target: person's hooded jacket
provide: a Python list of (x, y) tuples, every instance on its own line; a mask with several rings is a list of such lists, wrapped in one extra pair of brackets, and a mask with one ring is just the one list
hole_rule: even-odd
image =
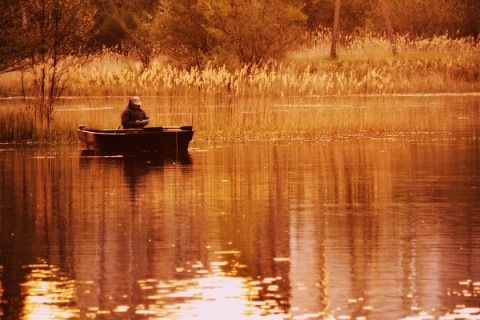
[(147, 123), (138, 124), (134, 123), (138, 120), (142, 121), (145, 120), (149, 120), (149, 117), (148, 117), (143, 109), (141, 109), (140, 105), (136, 105), (130, 100), (128, 105), (127, 107), (123, 112), (121, 116), (121, 123), (124, 129), (135, 128), (143, 128), (146, 124)]

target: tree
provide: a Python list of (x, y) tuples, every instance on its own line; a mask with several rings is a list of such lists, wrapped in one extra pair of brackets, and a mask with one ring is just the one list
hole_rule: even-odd
[(478, 39), (480, 32), (480, 1), (476, 0), (466, 0), (465, 13), (466, 18), (462, 28), (462, 35), (467, 36), (473, 36)]
[(93, 24), (93, 16), (94, 12), (86, 0), (27, 0), (27, 4), (23, 3), (20, 9), (24, 11), (24, 27), (15, 34), (29, 44), (25, 47), (28, 53), (29, 71), (32, 75), (33, 99), (33, 109), (39, 120), (49, 126), (52, 116), (54, 105), (63, 92), (68, 76), (68, 72), (72, 55), (79, 52), (86, 43)]
[(307, 20), (302, 10), (304, 2), (295, 0), (200, 0), (199, 4), (207, 20), (207, 31), (215, 40), (216, 45), (214, 52), (218, 60), (218, 64), (251, 64), (257, 64), (270, 59), (281, 59), (290, 50), (296, 48), (303, 36)]
[(156, 51), (156, 42), (154, 38), (154, 30), (152, 26), (153, 16), (146, 11), (140, 10), (131, 16), (129, 23), (125, 21), (121, 21), (121, 25), (125, 31), (126, 36), (122, 43), (124, 52), (127, 52), (140, 60), (144, 68), (148, 67)]
[(394, 55), (397, 54), (397, 51), (395, 38), (392, 25), (390, 19), (389, 9), (388, 9), (387, 5), (384, 0), (379, 0), (381, 8), (381, 9), (384, 19), (387, 32), (392, 48), (392, 52)]
[(303, 1), (298, 0), (171, 0), (162, 2), (157, 18), (157, 27), (162, 52), (174, 59), (182, 59), (185, 65), (202, 67), (206, 61), (212, 62), (217, 65), (226, 65), (230, 67), (246, 64), (255, 64), (272, 59), (282, 58), (287, 52), (298, 44), (304, 33), (306, 21), (306, 17), (302, 12)]
[[(344, 34), (352, 34), (364, 28), (370, 22), (372, 9), (377, 5), (377, 0), (348, 0), (341, 3), (342, 18), (339, 22), (339, 29), (341, 29)], [(331, 28), (333, 24), (336, 0), (305, 0), (305, 5), (302, 11), (307, 15), (308, 19), (307, 24), (308, 30), (314, 31), (320, 28)]]
[(23, 32), (25, 28), (23, 11), (19, 10), (20, 6), (19, 1), (10, 1), (6, 0), (0, 2), (0, 9), (2, 13), (0, 16), (0, 40), (0, 74), (25, 68), (26, 64), (26, 59), (28, 55), (28, 40), (24, 37), (19, 37), (19, 32)]
[[(396, 32), (402, 34), (408, 34), (412, 37), (429, 37), (435, 35), (445, 34), (447, 32), (450, 34), (456, 34), (462, 27), (466, 20), (466, 0), (404, 0), (400, 1), (386, 0), (382, 0), (390, 9), (394, 14), (391, 15), (391, 22), (395, 27)], [(379, 17), (377, 20), (381, 23), (383, 12), (378, 12)], [(378, 28), (384, 31), (384, 26), (379, 25)]]
[(175, 0), (161, 2), (154, 24), (160, 52), (164, 54), (177, 64), (190, 67), (195, 66), (201, 69), (207, 57), (211, 51), (214, 45), (214, 40), (209, 34), (207, 28), (208, 22), (204, 14), (198, 4), (198, 0)]
[[(389, 11), (387, 5), (384, 0), (379, 0), (379, 2), (383, 16), (387, 34), (391, 43), (392, 49), (392, 53), (395, 54), (397, 53), (395, 38), (392, 25), (390, 20)], [(340, 12), (341, 0), (335, 0), (335, 7), (333, 25), (331, 50), (330, 54), (331, 58), (337, 58), (336, 49), (338, 31), (340, 20)]]
[(94, 17), (94, 25), (88, 47), (91, 52), (95, 52), (102, 51), (106, 48), (124, 54), (128, 54), (141, 61), (144, 67), (147, 67), (156, 52), (156, 48), (155, 29), (152, 25), (159, 4), (163, 3), (163, 1), (155, 0), (91, 0), (92, 4), (96, 9), (96, 13)]
[(156, 45), (154, 37), (152, 24), (156, 10), (157, 1), (151, 0), (147, 1), (143, 0), (95, 0), (98, 11), (94, 18), (95, 24), (92, 37), (89, 45), (95, 50), (106, 48), (112, 49), (124, 54), (128, 54), (141, 61), (144, 67), (148, 66), (155, 53)]
[(118, 16), (117, 11), (108, 10), (105, 5), (98, 7), (97, 13), (94, 17), (94, 21), (95, 21), (91, 36), (88, 45), (88, 49), (93, 52), (101, 51), (105, 48), (122, 52), (122, 42), (127, 38), (126, 32), (117, 16)]
[(338, 32), (338, 27), (340, 18), (340, 14), (341, 0), (335, 0), (335, 7), (333, 24), (332, 33), (332, 40), (330, 56), (333, 59), (337, 58), (336, 49), (337, 40)]

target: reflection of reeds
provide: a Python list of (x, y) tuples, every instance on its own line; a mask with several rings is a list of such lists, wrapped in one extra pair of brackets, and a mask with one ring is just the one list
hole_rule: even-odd
[[(389, 43), (386, 37), (371, 34), (358, 38), (343, 37), (338, 52), (341, 58), (335, 61), (328, 58), (330, 39), (328, 32), (319, 30), (312, 41), (312, 45), (294, 53), (284, 62), (269, 61), (261, 66), (248, 66), (235, 70), (210, 65), (202, 70), (196, 69), (186, 70), (173, 67), (158, 60), (145, 69), (129, 58), (108, 52), (91, 57), (89, 64), (74, 63), (69, 75), (70, 84), (65, 93), (72, 97), (78, 96), (88, 98), (81, 105), (92, 103), (89, 97), (101, 97), (99, 104), (104, 107), (107, 97), (123, 97), (107, 104), (114, 109), (84, 109), (80, 111), (62, 112), (62, 105), (71, 106), (78, 102), (63, 101), (55, 112), (53, 124), (47, 133), (34, 125), (34, 119), (19, 107), (0, 111), (0, 140), (70, 140), (76, 138), (73, 129), (80, 123), (98, 127), (117, 127), (119, 114), (125, 105), (125, 99), (133, 93), (149, 98), (152, 117), (162, 124), (172, 125), (193, 123), (204, 139), (269, 138), (309, 137), (388, 133), (440, 130), (441, 117), (429, 115), (419, 116), (420, 109), (399, 110), (369, 103), (360, 107), (345, 107), (345, 101), (336, 101), (327, 108), (316, 107), (298, 107), (300, 99), (309, 99), (330, 101), (331, 97), (385, 95), (404, 93), (475, 92), (480, 91), (480, 45), (471, 38), (453, 39), (445, 36), (413, 41), (405, 37), (397, 37), (398, 56), (391, 55)], [(15, 79), (11, 74), (0, 76), (0, 91), (11, 92)], [(27, 95), (30, 89), (25, 87)]]

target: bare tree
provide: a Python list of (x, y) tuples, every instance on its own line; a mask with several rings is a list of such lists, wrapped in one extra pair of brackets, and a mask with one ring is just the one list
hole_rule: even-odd
[(52, 117), (54, 106), (64, 89), (68, 76), (68, 71), (71, 66), (72, 56), (79, 51), (86, 42), (89, 32), (93, 25), (93, 17), (94, 11), (88, 6), (88, 2), (81, 0), (27, 0), (28, 4), (21, 5), (25, 9), (24, 28), (18, 36), (23, 38), (27, 44), (29, 67), (27, 71), (32, 74), (32, 94), (34, 98), (31, 105), (38, 119), (49, 127)]

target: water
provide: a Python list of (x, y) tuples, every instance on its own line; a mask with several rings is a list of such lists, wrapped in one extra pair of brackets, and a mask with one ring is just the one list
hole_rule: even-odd
[(193, 141), (189, 158), (165, 159), (146, 157), (83, 157), (77, 145), (48, 147), (0, 145), (0, 314), (2, 319), (282, 319), (451, 319), (454, 312), (468, 314), (455, 319), (477, 319), (480, 312), (480, 148), (477, 122), (457, 130), (420, 138), (397, 137), (340, 141), (309, 142), (305, 141), (223, 143), (213, 146)]

